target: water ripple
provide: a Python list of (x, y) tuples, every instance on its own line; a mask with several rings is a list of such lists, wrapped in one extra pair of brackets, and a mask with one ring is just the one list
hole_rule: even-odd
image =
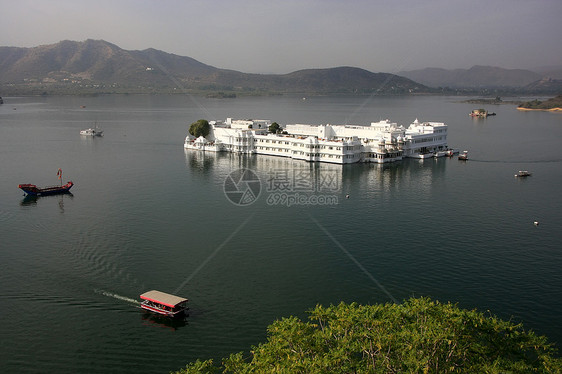
[(507, 164), (525, 164), (529, 163), (530, 164), (557, 163), (562, 162), (562, 159), (537, 160), (484, 160), (472, 158), (470, 158), (470, 162), (490, 163)]

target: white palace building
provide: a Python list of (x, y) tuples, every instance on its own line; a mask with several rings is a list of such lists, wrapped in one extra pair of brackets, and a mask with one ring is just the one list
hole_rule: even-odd
[(228, 118), (224, 123), (210, 122), (210, 133), (205, 137), (195, 138), (188, 133), (184, 145), (185, 149), (218, 152), (222, 151), (246, 154), (259, 154), (286, 157), (313, 162), (324, 162), (341, 164), (363, 162), (384, 163), (398, 161), (404, 157), (417, 158), (440, 157), (452, 152), (447, 145), (447, 125), (439, 122), (420, 122), (416, 119), (408, 128), (386, 120), (371, 123), (370, 126), (346, 125), (329, 125), (287, 124), (281, 134), (273, 134), (268, 131), (271, 121), (267, 120), (234, 120)]

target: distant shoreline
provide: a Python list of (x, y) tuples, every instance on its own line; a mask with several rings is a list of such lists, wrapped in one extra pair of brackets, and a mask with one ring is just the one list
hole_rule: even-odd
[(531, 108), (517, 107), (517, 110), (524, 111), (541, 111), (558, 112), (562, 112), (562, 108), (561, 107), (557, 107), (548, 109), (539, 109)]

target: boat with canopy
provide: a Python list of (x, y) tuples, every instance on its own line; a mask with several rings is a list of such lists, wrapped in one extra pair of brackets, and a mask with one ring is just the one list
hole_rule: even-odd
[(170, 317), (174, 317), (182, 315), (188, 310), (187, 303), (188, 299), (155, 290), (151, 290), (140, 295), (141, 301), (141, 308), (151, 312)]

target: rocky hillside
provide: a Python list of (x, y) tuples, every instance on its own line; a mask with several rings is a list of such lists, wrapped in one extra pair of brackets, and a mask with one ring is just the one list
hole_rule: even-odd
[(553, 79), (548, 77), (534, 82), (524, 87), (524, 92), (531, 94), (558, 94), (562, 93), (562, 79)]
[(246, 93), (264, 92), (273, 93), (359, 93), (403, 94), (431, 91), (426, 87), (409, 79), (391, 74), (370, 72), (362, 69), (350, 67), (304, 70), (282, 75), (249, 74), (213, 67), (190, 58), (167, 53), (153, 49), (138, 51), (128, 51), (108, 42), (99, 40), (87, 40), (83, 42), (67, 41), (31, 48), (0, 47), (0, 90), (3, 94), (16, 93), (73, 93), (98, 92), (102, 93), (137, 92), (159, 92), (220, 91)]

